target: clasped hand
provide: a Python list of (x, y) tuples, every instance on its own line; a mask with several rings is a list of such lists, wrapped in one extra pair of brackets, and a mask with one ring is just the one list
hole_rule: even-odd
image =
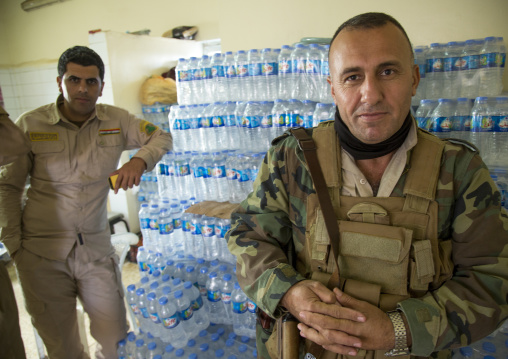
[(358, 300), (348, 295), (336, 288), (332, 291), (319, 282), (309, 280), (305, 280), (294, 285), (282, 298), (281, 303), (288, 311), (300, 321), (298, 325), (301, 336), (321, 345), (324, 349), (345, 355), (356, 355), (359, 348), (370, 350), (389, 350), (394, 347), (395, 337), (393, 326), (389, 318), (385, 312), (367, 302)]
[(130, 161), (126, 163), (119, 169), (110, 174), (110, 176), (118, 175), (115, 185), (114, 192), (116, 194), (120, 188), (127, 191), (127, 188), (133, 188), (134, 185), (139, 186), (141, 176), (146, 168), (146, 164), (144, 160), (138, 157), (133, 157)]

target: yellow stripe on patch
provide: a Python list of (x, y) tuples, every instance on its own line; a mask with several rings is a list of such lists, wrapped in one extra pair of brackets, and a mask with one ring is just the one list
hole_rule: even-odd
[(30, 140), (35, 142), (38, 141), (58, 141), (59, 138), (59, 134), (57, 133), (36, 132), (35, 132), (30, 132)]

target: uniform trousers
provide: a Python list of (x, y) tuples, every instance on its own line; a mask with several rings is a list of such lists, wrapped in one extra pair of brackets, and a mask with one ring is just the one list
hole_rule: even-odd
[(93, 262), (81, 259), (75, 246), (64, 262), (46, 259), (20, 247), (14, 258), (24, 295), (27, 310), (46, 347), (50, 359), (88, 358), (79, 337), (76, 307), (78, 296), (90, 319), (90, 333), (97, 343), (95, 355), (99, 359), (117, 358), (117, 343), (126, 336), (127, 329), (125, 305), (123, 299), (123, 289), (118, 264), (118, 256), (113, 253)]

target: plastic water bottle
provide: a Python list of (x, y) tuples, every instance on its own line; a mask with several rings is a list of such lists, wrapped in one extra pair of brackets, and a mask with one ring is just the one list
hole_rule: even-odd
[(302, 101), (302, 124), (304, 128), (309, 128), (313, 127), (313, 117), (315, 110), (316, 106), (315, 102), (314, 102), (310, 100), (306, 100)]
[(257, 146), (259, 151), (266, 151), (269, 149), (272, 138), (272, 128), (273, 124), (272, 115), (273, 102), (267, 101), (263, 101), (260, 103), (261, 107), (261, 113), (262, 119), (261, 117), (260, 131), (261, 135), (258, 141), (259, 145)]
[(416, 112), (416, 118), (419, 127), (423, 129), (428, 131), (430, 129), (432, 122), (432, 114), (434, 110), (437, 106), (437, 101), (428, 99), (424, 99), (420, 101), (420, 105)]
[[(195, 324), (197, 328), (196, 336), (201, 330), (207, 329), (210, 323), (207, 311), (204, 307), (203, 297), (202, 297), (199, 289), (189, 281), (184, 283), (184, 293), (190, 300), (193, 311), (193, 315), (195, 319)], [(205, 293), (206, 291), (206, 285), (205, 287)]]
[(215, 220), (213, 217), (203, 216), (201, 222), (201, 229), (203, 238), (204, 248), (204, 259), (208, 261), (212, 260), (217, 259), (218, 255), (217, 241), (215, 235)]
[(276, 138), (282, 135), (286, 129), (286, 119), (287, 113), (286, 106), (287, 102), (281, 99), (277, 99), (274, 103), (272, 110), (272, 133), (271, 135), (272, 139)]
[(231, 219), (219, 219), (216, 221), (215, 230), (216, 236), (219, 246), (219, 259), (224, 262), (236, 263), (236, 257), (231, 254), (227, 246), (227, 241), (224, 237), (231, 227)]
[(141, 314), (137, 304), (137, 301), (136, 288), (134, 284), (132, 284), (127, 287), (126, 300), (132, 311), (137, 317)]
[(305, 98), (301, 100), (309, 100), (317, 102), (320, 100), (319, 93), (320, 84), (321, 64), (321, 53), (318, 44), (310, 44), (306, 56), (306, 67), (305, 74), (307, 86), (306, 85)]
[(312, 116), (312, 126), (315, 127), (320, 123), (325, 121), (332, 120), (334, 119), (330, 117), (330, 110), (331, 104), (323, 103), (317, 103), (314, 112)]
[(248, 299), (247, 302), (247, 307), (248, 309), (246, 313), (247, 314), (246, 325), (246, 335), (250, 338), (255, 338), (256, 336), (256, 329), (257, 313), (256, 315), (257, 305), (252, 300)]
[(471, 115), (471, 110), (472, 106), (470, 100), (466, 98), (458, 98), (456, 106), (452, 123), (452, 130), (450, 135), (451, 137), (461, 139), (466, 141), (470, 141)]
[(159, 336), (161, 335), (162, 323), (159, 316), (159, 308), (155, 292), (151, 292), (146, 296), (147, 300), (147, 308), (150, 318), (152, 322), (151, 331), (154, 335)]
[(147, 351), (146, 358), (149, 359), (155, 359), (162, 358), (161, 356), (162, 352), (161, 348), (158, 347), (156, 342), (149, 342), (147, 346)]
[(126, 340), (122, 339), (124, 340), (120, 340), (118, 343), (117, 353), (118, 359), (127, 359), (128, 357), (128, 355), (126, 347)]
[(493, 126), (492, 118), (488, 113), (488, 97), (477, 97), (471, 112), (472, 115), (471, 132), (470, 140), (479, 150), (482, 157), (486, 163), (490, 160), (491, 151), (491, 147), (490, 145), (492, 140)]
[(202, 102), (207, 103), (211, 102), (213, 98), (212, 91), (213, 93), (213, 81), (212, 76), (211, 59), (208, 55), (203, 55), (199, 63), (199, 66), (201, 70), (201, 75), (202, 97)]
[(461, 81), (461, 89), (460, 96), (467, 98), (474, 98), (478, 96), (479, 86), (479, 77), (480, 79), (479, 70), (480, 62), (479, 53), (476, 46), (476, 41), (472, 39), (465, 41), (465, 45), (462, 51), (461, 64), (461, 68), (459, 74)]
[(320, 84), (319, 97), (319, 101), (323, 103), (333, 103), (333, 98), (331, 94), (331, 88), (329, 82), (328, 84), (328, 79), (330, 75), (329, 68), (329, 58), (328, 60), (329, 45), (325, 45), (321, 52), (321, 65)]
[(201, 216), (196, 214), (191, 217), (190, 222), (192, 241), (193, 251), (193, 255), (198, 258), (203, 258), (205, 254), (204, 247), (204, 243), (201, 231)]
[(449, 138), (452, 127), (453, 116), (454, 112), (454, 107), (453, 100), (449, 99), (440, 98), (438, 101), (438, 105), (432, 114), (432, 121), (429, 131), (440, 138)]
[(251, 183), (251, 188), (255, 180), (256, 180), (261, 162), (261, 153), (254, 153), (250, 158), (250, 165), (249, 163), (250, 172), (249, 179)]
[(188, 63), (188, 70), (187, 68), (189, 80), (190, 96), (190, 104), (196, 104), (203, 103), (202, 98), (201, 74), (201, 70), (199, 66), (199, 59), (196, 57), (190, 57)]
[(215, 187), (217, 191), (215, 195), (215, 200), (219, 202), (223, 202), (228, 201), (229, 197), (229, 190), (226, 175), (226, 168), (225, 157), (223, 153), (219, 152), (212, 152), (213, 162), (212, 177), (215, 182), (216, 186)]
[(178, 254), (179, 252), (183, 251), (184, 236), (182, 228), (182, 220), (181, 222), (182, 211), (179, 204), (173, 203), (170, 207), (171, 214), (173, 221), (173, 240), (175, 252)]
[(238, 94), (240, 90), (239, 82), (238, 82), (236, 66), (234, 56), (232, 52), (228, 50), (225, 54), (223, 63), (223, 67), (227, 84), (226, 86), (227, 90), (227, 99), (234, 101), (238, 100), (239, 98)]
[(162, 323), (166, 331), (163, 331), (161, 336), (163, 340), (167, 342), (171, 342), (172, 346), (176, 348), (183, 348), (186, 344), (188, 340), (187, 334), (180, 325), (180, 319), (178, 314), (177, 309), (175, 304), (169, 301), (167, 297), (164, 296), (159, 299), (159, 307), (160, 305), (159, 313)]
[(203, 152), (203, 176), (206, 190), (204, 199), (207, 201), (215, 200), (215, 194), (217, 193), (216, 184), (212, 177), (213, 165), (213, 160), (211, 155), (207, 152)]
[(251, 91), (249, 79), (248, 77), (249, 73), (249, 64), (246, 52), (241, 50), (236, 53), (235, 63), (236, 65), (236, 74), (239, 87), (238, 97), (240, 101), (245, 101), (249, 98)]
[(152, 324), (148, 310), (147, 306), (147, 302), (146, 293), (144, 288), (140, 288), (136, 290), (136, 294), (138, 298), (137, 300), (137, 304), (139, 311), (142, 314), (138, 316), (138, 320), (140, 324), (140, 326), (143, 330), (148, 331), (152, 330)]
[(192, 189), (192, 181), (189, 162), (190, 158), (189, 153), (176, 152), (175, 155), (175, 161), (174, 161), (176, 178), (178, 182), (179, 186), (179, 199), (187, 199), (191, 197)]
[(270, 48), (264, 48), (261, 52), (261, 81), (263, 81), (264, 85), (259, 97), (262, 100), (268, 101), (273, 100), (277, 97), (278, 91), (278, 59), (275, 57)]
[(264, 90), (263, 81), (261, 70), (261, 58), (257, 49), (251, 49), (248, 53), (248, 68), (247, 89), (248, 87), (247, 99), (251, 101), (260, 101), (262, 98), (262, 94)]
[(441, 44), (437, 43), (433, 43), (430, 45), (430, 49), (427, 54), (426, 91), (426, 97), (430, 99), (437, 99), (442, 97), (444, 63), (443, 58), (444, 54), (443, 53)]
[(215, 141), (210, 148), (217, 150), (222, 150), (226, 148), (227, 141), (226, 137), (225, 120), (225, 104), (221, 102), (215, 102), (213, 105), (213, 118), (212, 118)]
[[(506, 62), (506, 52), (507, 52), (503, 37), (498, 37), (497, 39), (499, 51), (498, 58), (497, 62), (498, 62), (500, 70), (500, 78), (502, 79), (504, 75), (504, 71)], [(498, 84), (502, 87), (498, 90), (498, 93), (501, 93), (503, 89), (502, 86), (502, 81)]]
[(158, 220), (159, 216), (159, 208), (158, 204), (152, 204), (150, 207), (149, 217), (150, 223), (150, 232), (149, 241), (145, 241), (145, 246), (149, 249), (154, 249), (158, 242), (159, 232)]
[(184, 212), (181, 217), (182, 223), (182, 229), (184, 240), (184, 253), (191, 254), (192, 254), (194, 249), (193, 246), (193, 241), (191, 233), (191, 219), (193, 216), (193, 214), (185, 212)]
[(444, 52), (444, 60), (443, 83), (443, 94), (450, 98), (455, 98), (459, 97), (460, 93), (460, 81), (459, 74), (461, 63), (461, 50), (459, 47), (459, 43), (453, 41), (448, 43)]
[(179, 290), (174, 293), (175, 302), (176, 308), (177, 306), (178, 315), (182, 325), (182, 329), (186, 332), (188, 338), (192, 338), (196, 336), (199, 332), (196, 325), (195, 320), (193, 316), (193, 310), (189, 298), (183, 295), (183, 290)]
[(245, 123), (244, 127), (247, 137), (248, 142), (246, 143), (246, 147), (252, 151), (256, 151), (258, 147), (257, 142), (261, 135), (261, 127), (260, 127), (263, 115), (262, 116), (262, 112), (261, 103), (253, 101), (249, 101), (245, 109), (244, 115)]
[(287, 112), (286, 121), (286, 128), (298, 127), (302, 126), (303, 122), (302, 117), (302, 104), (299, 100), (295, 99), (290, 99), (287, 104), (286, 107)]
[(208, 151), (216, 147), (217, 140), (215, 134), (213, 119), (214, 117), (215, 107), (214, 103), (209, 105), (204, 107), (204, 108), (201, 120), (200, 136), (201, 146), (201, 151)]
[(502, 89), (502, 81), (500, 68), (497, 60), (499, 53), (498, 43), (496, 37), (486, 37), (485, 40), (484, 45), (480, 52), (480, 72), (479, 95), (482, 96), (496, 96), (500, 94), (499, 89)]
[(206, 297), (207, 295), (206, 283), (209, 277), (208, 268), (209, 267), (204, 267), (200, 269), (200, 273), (198, 275), (198, 283), (200, 294), (202, 297)]
[(291, 98), (296, 99), (302, 100), (306, 99), (306, 71), (307, 51), (307, 47), (302, 44), (296, 44), (294, 49), (291, 55), (292, 69), (292, 75), (293, 79), (292, 84)]
[(245, 131), (245, 123), (244, 116), (245, 108), (247, 104), (247, 102), (243, 101), (238, 101), (237, 103), (236, 101), (235, 112), (234, 110), (237, 125), (238, 133), (238, 137), (236, 140), (238, 144), (238, 148), (243, 147), (241, 148), (245, 148), (245, 145), (248, 141)]
[(212, 88), (213, 100), (216, 101), (226, 101), (228, 94), (227, 81), (225, 76), (224, 67), (223, 63), (224, 63), (223, 55), (219, 53), (215, 53), (212, 58), (211, 66), (212, 80), (213, 84)]
[(136, 347), (134, 351), (134, 355), (133, 355), (135, 359), (145, 359), (146, 355), (146, 346), (143, 339), (139, 339), (137, 340), (136, 341)]
[(242, 336), (247, 334), (246, 319), (247, 312), (248, 308), (248, 298), (242, 290), (238, 282), (236, 282), (232, 294), (232, 316), (233, 330), (236, 335)]
[(418, 106), (421, 100), (426, 98), (426, 53), (429, 47), (425, 46), (418, 46), (414, 48), (414, 58), (415, 64), (419, 66), (420, 80), (415, 96), (414, 95), (412, 99), (412, 106)]
[(286, 100), (291, 98), (291, 93), (293, 84), (292, 71), (292, 67), (291, 58), (292, 50), (289, 45), (284, 45), (281, 47), (281, 51), (278, 57), (278, 94), (278, 98), (281, 99)]
[(203, 201), (206, 190), (203, 175), (202, 160), (201, 156), (199, 152), (195, 151), (196, 152), (192, 152), (191, 157), (189, 164), (191, 173), (192, 183), (193, 181), (192, 187), (195, 189), (193, 195), (198, 199)]
[(186, 59), (180, 58), (177, 65), (175, 69), (176, 73), (176, 79), (177, 79), (176, 83), (177, 89), (178, 103), (185, 105), (190, 104), (190, 81), (188, 69), (188, 64)]
[(217, 324), (224, 323), (225, 313), (224, 307), (221, 302), (221, 294), (220, 290), (221, 286), (221, 280), (217, 276), (217, 272), (213, 272), (209, 274), (209, 278), (206, 284), (207, 292), (208, 307), (209, 311), (209, 317), (211, 322)]
[(234, 287), (234, 285), (232, 281), (231, 274), (228, 273), (223, 275), (220, 289), (221, 295), (221, 301), (223, 305), (226, 316), (224, 319), (226, 324), (233, 324), (232, 317), (232, 294)]
[(489, 163), (488, 162), (489, 167), (497, 167), (501, 169), (508, 169), (508, 97), (496, 97), (496, 103), (491, 107), (489, 107), (489, 113), (492, 119), (493, 125), (493, 131), (491, 141), (491, 157)]
[(238, 128), (236, 122), (235, 110), (236, 104), (230, 100), (225, 103), (225, 108), (224, 110), (225, 116), (224, 120), (225, 128), (224, 148), (227, 149), (236, 149), (240, 147), (240, 145), (238, 142)]
[(163, 208), (160, 212), (158, 221), (159, 227), (159, 249), (164, 251), (166, 256), (170, 256), (174, 254), (174, 244), (172, 236), (173, 234), (173, 219), (170, 212), (167, 208)]
[(237, 162), (237, 166), (238, 188), (239, 190), (237, 194), (240, 202), (247, 197), (252, 190), (252, 184), (250, 181), (250, 166), (249, 159), (245, 155), (241, 153), (237, 155), (238, 160)]
[[(157, 254), (156, 252), (154, 263), (153, 270), (156, 271), (162, 272), (165, 268), (166, 264), (163, 253), (158, 252)], [(155, 274), (153, 273), (152, 273), (153, 275)]]
[(230, 151), (227, 156), (225, 164), (226, 170), (226, 176), (229, 196), (228, 201), (234, 204), (234, 199), (235, 195), (234, 192), (237, 191), (237, 186), (238, 180), (237, 182), (236, 163), (236, 155), (235, 151)]
[(150, 226), (149, 209), (148, 204), (142, 204), (138, 215), (139, 217), (141, 233), (142, 233), (142, 237), (146, 240), (146, 239), (150, 240)]

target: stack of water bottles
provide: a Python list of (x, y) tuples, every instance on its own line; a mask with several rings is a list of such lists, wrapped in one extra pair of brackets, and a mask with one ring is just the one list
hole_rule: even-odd
[(245, 151), (265, 152), (269, 149), (272, 139), (281, 135), (286, 129), (299, 126), (310, 128), (324, 121), (333, 120), (335, 115), (335, 106), (331, 104), (317, 103), (311, 100), (303, 100), (291, 99), (287, 100), (277, 99), (273, 101), (233, 101), (218, 102), (189, 105), (172, 105), (169, 115), (169, 125), (173, 138), (173, 148), (177, 151), (186, 151), (197, 150), (202, 152), (241, 149)]
[(170, 109), (170, 105), (164, 104), (156, 103), (152, 105), (143, 105), (142, 108), (143, 117), (148, 121), (158, 126), (166, 132), (169, 132), (169, 125), (167, 119)]
[(508, 349), (508, 321), (505, 321), (501, 327), (485, 338), (468, 346), (453, 351), (453, 359), (459, 359), (465, 358), (474, 359), (504, 359), (507, 357)]
[(277, 99), (285, 99), (310, 100), (316, 102), (333, 103), (327, 79), (329, 75), (328, 54), (329, 45), (323, 46), (315, 44), (308, 45), (298, 44), (293, 48), (285, 44), (281, 49), (265, 48), (261, 50), (253, 49), (248, 51), (228, 52), (224, 54), (217, 53), (211, 57), (206, 55), (199, 59), (195, 57), (187, 59), (179, 59), (176, 69), (178, 101), (179, 105), (188, 105), (228, 101), (273, 101)]
[(502, 79), (505, 67), (506, 53), (506, 48), (502, 37), (487, 37), (483, 39), (472, 39), (465, 41), (453, 41), (446, 43), (433, 43), (429, 46), (417, 46), (414, 50), (415, 63), (419, 65), (421, 78), (416, 95), (413, 99), (413, 105), (417, 106), (422, 99), (429, 99), (436, 100), (443, 97), (454, 98), (463, 97), (473, 99), (479, 96), (491, 97), (500, 95), (503, 89)]
[(503, 206), (508, 209), (508, 97), (501, 96), (497, 97), (477, 97), (473, 102), (467, 98), (450, 99), (442, 98), (436, 101), (423, 99), (416, 113), (416, 118), (420, 127), (427, 130), (441, 138), (456, 138), (468, 141), (478, 149), (500, 191)]

